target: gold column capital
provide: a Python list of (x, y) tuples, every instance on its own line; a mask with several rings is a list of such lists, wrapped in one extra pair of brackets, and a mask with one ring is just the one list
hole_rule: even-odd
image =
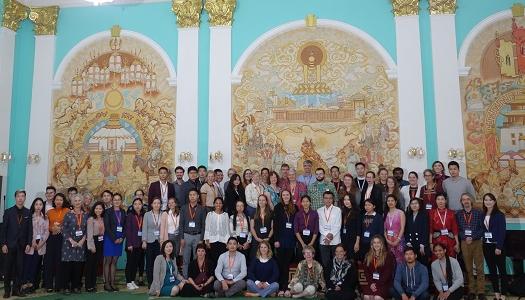
[(35, 35), (56, 35), (57, 23), (59, 11), (59, 6), (52, 6), (48, 7), (30, 7), (29, 19), (34, 22), (34, 29)]
[(27, 9), (29, 8), (15, 0), (4, 0), (3, 4), (4, 6), (2, 26), (10, 29), (16, 32), (19, 28), (21, 22), (27, 18), (29, 13)]
[(418, 15), (419, 13), (419, 0), (391, 0), (393, 9), (392, 11), (396, 17), (401, 16), (405, 16)]
[(236, 0), (206, 0), (204, 7), (208, 13), (209, 17), (209, 22), (210, 26), (231, 26), (233, 21), (233, 17), (234, 11), (236, 7)]
[(203, 6), (201, 0), (172, 0), (172, 11), (176, 14), (177, 18), (177, 23), (178, 27), (182, 28), (195, 27), (199, 27), (200, 23), (200, 17), (202, 10)]
[(455, 14), (457, 6), (457, 0), (428, 0), (429, 4), (429, 10), (431, 15), (448, 14)]

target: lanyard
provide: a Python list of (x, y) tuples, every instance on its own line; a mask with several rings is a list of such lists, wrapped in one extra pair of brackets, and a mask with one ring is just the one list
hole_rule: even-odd
[(334, 182), (333, 182), (337, 192), (338, 190), (339, 192), (339, 189), (341, 181), (338, 181), (337, 184)]
[(410, 197), (411, 200), (415, 198), (417, 193), (417, 187), (418, 189), (417, 185), (414, 189), (414, 187), (409, 187), (409, 191)]
[(155, 227), (157, 227), (158, 228), (160, 224), (159, 225), (160, 221), (160, 212), (157, 217), (158, 218), (155, 218), (155, 214), (152, 210), (152, 214)]
[(237, 218), (240, 228), (240, 232), (244, 231), (243, 230), (244, 224), (244, 217), (242, 216), (238, 216)]
[[(114, 211), (115, 217), (117, 220), (117, 226), (120, 226), (121, 222), (121, 215), (120, 210), (116, 211), (115, 209)], [(117, 213), (118, 211), (118, 215)]]
[(441, 263), (441, 261), (439, 261), (439, 265), (443, 276), (445, 280), (446, 281), (447, 281), (447, 277), (446, 268), (444, 270)]
[[(365, 181), (365, 179), (362, 180), (358, 179), (357, 180), (357, 184), (360, 191), (362, 191), (364, 187)], [(362, 181), (362, 184), (359, 183)]]
[(178, 219), (174, 217), (174, 215), (173, 211), (170, 211), (169, 214), (170, 218), (171, 218), (175, 228), (176, 229), (178, 224), (177, 220)]
[(343, 224), (346, 225), (347, 221), (347, 220), (350, 216), (352, 212), (352, 210), (348, 210), (350, 211), (348, 212), (343, 220)]
[(388, 230), (389, 229), (391, 229), (393, 225), (394, 217), (390, 215), (392, 214), (388, 213), (387, 216), (387, 220), (389, 224)]
[(17, 221), (19, 226), (22, 222), (23, 216), (24, 215), (19, 215), (18, 217), (17, 215)]
[(308, 228), (309, 222), (309, 217), (310, 217), (309, 213), (304, 212), (303, 216), (305, 223), (305, 228)]
[(330, 211), (328, 216), (327, 218), (326, 211), (326, 206), (324, 209), (324, 215), (325, 217), (326, 223), (330, 223), (329, 222), (331, 215), (331, 214), (333, 207), (332, 205), (330, 208)]
[(374, 270), (377, 271), (377, 262), (378, 264), (377, 259), (374, 255), (373, 262)]
[(169, 273), (171, 277), (173, 274), (173, 262), (170, 260), (166, 259), (167, 264), (169, 269)]
[(470, 228), (470, 224), (472, 219), (472, 212), (468, 213), (469, 218), (467, 218), (467, 214), (464, 210), (463, 215), (464, 219), (468, 227), (469, 226)]
[(228, 254), (228, 267), (230, 271), (230, 273), (232, 273), (232, 269), (234, 265), (235, 261), (235, 256), (232, 258), (230, 254)]
[(75, 214), (75, 216), (77, 220), (77, 228), (80, 229), (81, 227), (83, 217), (81, 212), (80, 214)]
[(167, 194), (168, 186), (167, 181), (166, 184), (163, 184), (163, 183), (159, 181), (160, 185), (161, 192), (161, 196), (163, 199), (167, 198)]
[(438, 216), (443, 227), (444, 229), (445, 227), (445, 226), (448, 210), (445, 210), (444, 218), (442, 218), (440, 213), (439, 210), (437, 210)]
[(297, 184), (295, 182), (292, 188), (292, 184), (290, 182), (290, 187), (292, 196), (295, 196), (295, 192)]
[(142, 217), (139, 218), (136, 214), (135, 217), (139, 231), (140, 230), (142, 229), (143, 219)]
[(193, 211), (191, 206), (190, 204), (189, 209), (190, 218), (193, 220), (195, 219), (196, 211), (197, 210), (196, 205)]

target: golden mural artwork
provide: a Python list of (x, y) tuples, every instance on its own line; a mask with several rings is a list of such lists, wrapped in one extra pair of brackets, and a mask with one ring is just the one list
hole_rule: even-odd
[(400, 158), (397, 89), (396, 82), (388, 79), (385, 70), (386, 64), (380, 56), (367, 42), (355, 35), (338, 29), (323, 27), (306, 27), (286, 32), (269, 40), (257, 48), (242, 67), (241, 83), (233, 85), (232, 143), (234, 167), (239, 169), (268, 167), (277, 171), (284, 161), (302, 172), (303, 160), (312, 160), (315, 167), (341, 166), (343, 172), (355, 172), (354, 164), (360, 161), (369, 165), (371, 169), (377, 169), (379, 163), (388, 167), (398, 166)]
[(498, 205), (508, 218), (525, 218), (525, 147), (525, 19), (523, 15), (523, 7), (513, 6), (514, 17), (493, 23), (476, 37), (467, 55), (467, 65), (472, 67), (470, 74), (466, 77), (461, 78), (463, 117), (466, 153), (467, 172), (478, 194), (478, 203), (480, 207), (483, 194), (491, 192), (498, 198)]
[(127, 36), (120, 37), (121, 28), (115, 25), (106, 37), (96, 40), (77, 53), (68, 66), (62, 79), (63, 87), (54, 94), (53, 138), (50, 177), (54, 185), (61, 189), (74, 186), (91, 191), (97, 195), (106, 189), (129, 196), (138, 188), (147, 188), (150, 182), (154, 180), (159, 166), (174, 166), (175, 110), (175, 88), (168, 85), (169, 72), (159, 54), (148, 45), (141, 41)]

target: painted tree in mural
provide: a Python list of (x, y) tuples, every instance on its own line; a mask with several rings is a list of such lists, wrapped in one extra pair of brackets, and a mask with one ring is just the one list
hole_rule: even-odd
[(490, 192), (496, 195), (500, 208), (510, 217), (525, 217), (525, 156), (525, 19), (523, 15), (523, 6), (517, 5), (513, 7), (513, 17), (492, 23), (479, 34), (471, 45), (467, 57), (467, 65), (472, 66), (470, 74), (461, 79), (464, 115), (464, 128), (468, 175), (478, 193), (478, 200), (485, 193)]
[(62, 188), (77, 186), (98, 194), (107, 188), (128, 195), (138, 188), (145, 188), (156, 174), (159, 166), (173, 166), (175, 118), (174, 88), (168, 85), (169, 72), (158, 54), (148, 44), (131, 37), (121, 37), (121, 28), (116, 26), (111, 29), (111, 34), (90, 44), (75, 55), (63, 76), (64, 87), (55, 93), (53, 135), (53, 167), (50, 174), (54, 184)]

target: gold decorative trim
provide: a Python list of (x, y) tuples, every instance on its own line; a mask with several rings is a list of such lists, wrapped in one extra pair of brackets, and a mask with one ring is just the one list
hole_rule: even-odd
[(446, 14), (455, 14), (457, 6), (457, 0), (428, 0), (429, 4), (429, 10), (431, 15)]
[(523, 4), (519, 3), (515, 3), (512, 7), (512, 11), (513, 17), (523, 17), (525, 14), (525, 7)]
[(177, 18), (177, 23), (178, 27), (184, 28), (193, 27), (199, 27), (200, 23), (200, 17), (202, 10), (203, 6), (201, 0), (172, 0), (172, 11), (176, 14)]
[(59, 11), (59, 6), (39, 7), (28, 7), (15, 0), (4, 0), (4, 9), (2, 26), (10, 29), (14, 31), (18, 30), (21, 22), (26, 19), (30, 19), (34, 24), (34, 29), (35, 35), (56, 35), (56, 30)]
[(30, 8), (29, 19), (35, 24), (34, 29), (35, 35), (56, 35), (57, 23), (59, 10), (59, 6), (51, 6), (49, 7), (38, 7), (40, 8), (32, 7)]
[(204, 7), (208, 13), (209, 17), (209, 22), (210, 26), (231, 26), (233, 21), (233, 17), (234, 11), (236, 7), (236, 0), (206, 0)]
[(29, 12), (28, 13), (28, 9), (29, 8), (15, 0), (4, 0), (4, 8), (2, 26), (10, 29), (16, 32), (19, 28), (21, 21), (25, 20), (28, 16)]
[(317, 25), (317, 18), (315, 14), (308, 14), (305, 18), (305, 22), (307, 27), (316, 27)]
[(393, 9), (392, 11), (396, 17), (401, 16), (419, 15), (419, 0), (391, 0)]

